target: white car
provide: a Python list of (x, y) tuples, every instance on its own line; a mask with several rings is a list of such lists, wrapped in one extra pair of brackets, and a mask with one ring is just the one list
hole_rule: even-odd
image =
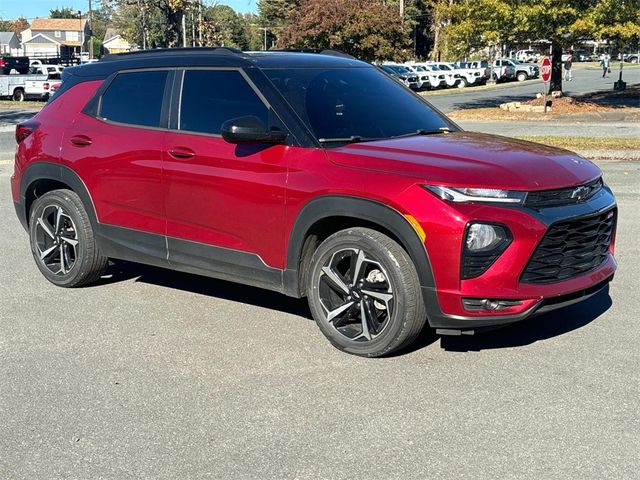
[(32, 63), (29, 70), (29, 74), (39, 74), (43, 75), (56, 74), (61, 74), (65, 67), (59, 65), (37, 64)]
[(445, 75), (445, 82), (448, 87), (462, 87), (466, 86), (466, 81), (464, 86), (461, 81), (462, 77), (451, 64), (444, 62), (427, 62), (426, 65), (430, 67), (432, 70), (440, 72)]
[(421, 64), (413, 63), (406, 63), (405, 67), (416, 74), (422, 83), (421, 88), (435, 89), (445, 84), (445, 80), (444, 75), (434, 71), (426, 66)]

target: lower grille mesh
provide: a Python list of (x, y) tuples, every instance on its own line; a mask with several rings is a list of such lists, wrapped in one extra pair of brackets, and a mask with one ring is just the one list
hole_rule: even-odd
[(538, 284), (551, 283), (566, 280), (586, 273), (598, 267), (606, 260), (615, 226), (617, 212), (613, 209), (600, 214), (556, 223), (551, 226), (536, 249), (521, 277), (521, 282)]

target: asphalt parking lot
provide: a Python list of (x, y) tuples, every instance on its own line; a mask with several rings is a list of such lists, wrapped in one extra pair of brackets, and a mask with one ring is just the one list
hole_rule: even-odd
[[(475, 88), (453, 89), (426, 94), (427, 100), (443, 112), (448, 113), (457, 109), (496, 107), (505, 102), (522, 101), (527, 101), (543, 90), (544, 83), (539, 79), (522, 82), (511, 82), (500, 84), (495, 88)], [(612, 73), (602, 79), (602, 71), (595, 64), (573, 63), (573, 80), (569, 82), (563, 82), (564, 95), (577, 96), (600, 90), (613, 90), (614, 83), (619, 77), (619, 62), (612, 62), (611, 67)], [(640, 83), (640, 68), (634, 65), (625, 64), (623, 68), (623, 80), (629, 85)], [(640, 107), (640, 98), (637, 103), (629, 106)]]
[(99, 285), (70, 291), (52, 286), (40, 275), (30, 255), (27, 236), (15, 217), (9, 191), (10, 163), (0, 162), (0, 387), (0, 479), (254, 478), (259, 479), (367, 479), (412, 478), (637, 479), (640, 445), (640, 344), (638, 282), (640, 219), (636, 211), (640, 196), (640, 162), (609, 162), (600, 164), (618, 197), (620, 210), (617, 251), (620, 269), (610, 290), (582, 304), (478, 337), (439, 339), (426, 331), (414, 347), (391, 358), (367, 360), (340, 353), (327, 343), (311, 320), (305, 302), (243, 286), (131, 264), (115, 264)]

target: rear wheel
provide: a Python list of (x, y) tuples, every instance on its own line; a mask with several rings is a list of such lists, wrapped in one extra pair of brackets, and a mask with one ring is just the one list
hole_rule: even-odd
[(82, 202), (75, 192), (66, 189), (52, 191), (35, 200), (30, 212), (30, 239), (32, 254), (40, 271), (50, 282), (62, 287), (79, 287), (90, 283), (98, 279), (106, 268), (108, 259), (101, 255), (96, 244), (91, 224)]
[(13, 101), (19, 102), (23, 102), (25, 99), (25, 93), (23, 89), (21, 88), (16, 88), (13, 93), (12, 97)]
[(458, 87), (456, 88), (465, 88), (468, 84), (467, 80), (463, 78), (460, 78), (458, 82), (456, 86)]
[(411, 343), (423, 328), (426, 320), (426, 313), (416, 269), (408, 255), (395, 241), (380, 232), (364, 228), (353, 228), (338, 232), (325, 240), (313, 255), (308, 279), (307, 294), (311, 312), (321, 331), (336, 348), (352, 354), (370, 357), (382, 356)]

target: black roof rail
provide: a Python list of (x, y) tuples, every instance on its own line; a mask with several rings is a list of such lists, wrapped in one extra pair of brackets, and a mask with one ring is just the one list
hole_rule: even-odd
[(285, 49), (269, 50), (267, 51), (275, 52), (308, 53), (319, 54), (332, 56), (353, 59), (358, 59), (353, 56), (339, 50), (330, 49), (314, 48), (302, 48), (300, 49)]
[(229, 47), (177, 47), (175, 48), (167, 48), (139, 50), (124, 53), (112, 54), (107, 54), (102, 57), (101, 61), (119, 60), (133, 57), (137, 58), (142, 57), (166, 56), (177, 55), (185, 53), (192, 54), (207, 54), (226, 55), (241, 56), (245, 57), (245, 53), (240, 50)]

